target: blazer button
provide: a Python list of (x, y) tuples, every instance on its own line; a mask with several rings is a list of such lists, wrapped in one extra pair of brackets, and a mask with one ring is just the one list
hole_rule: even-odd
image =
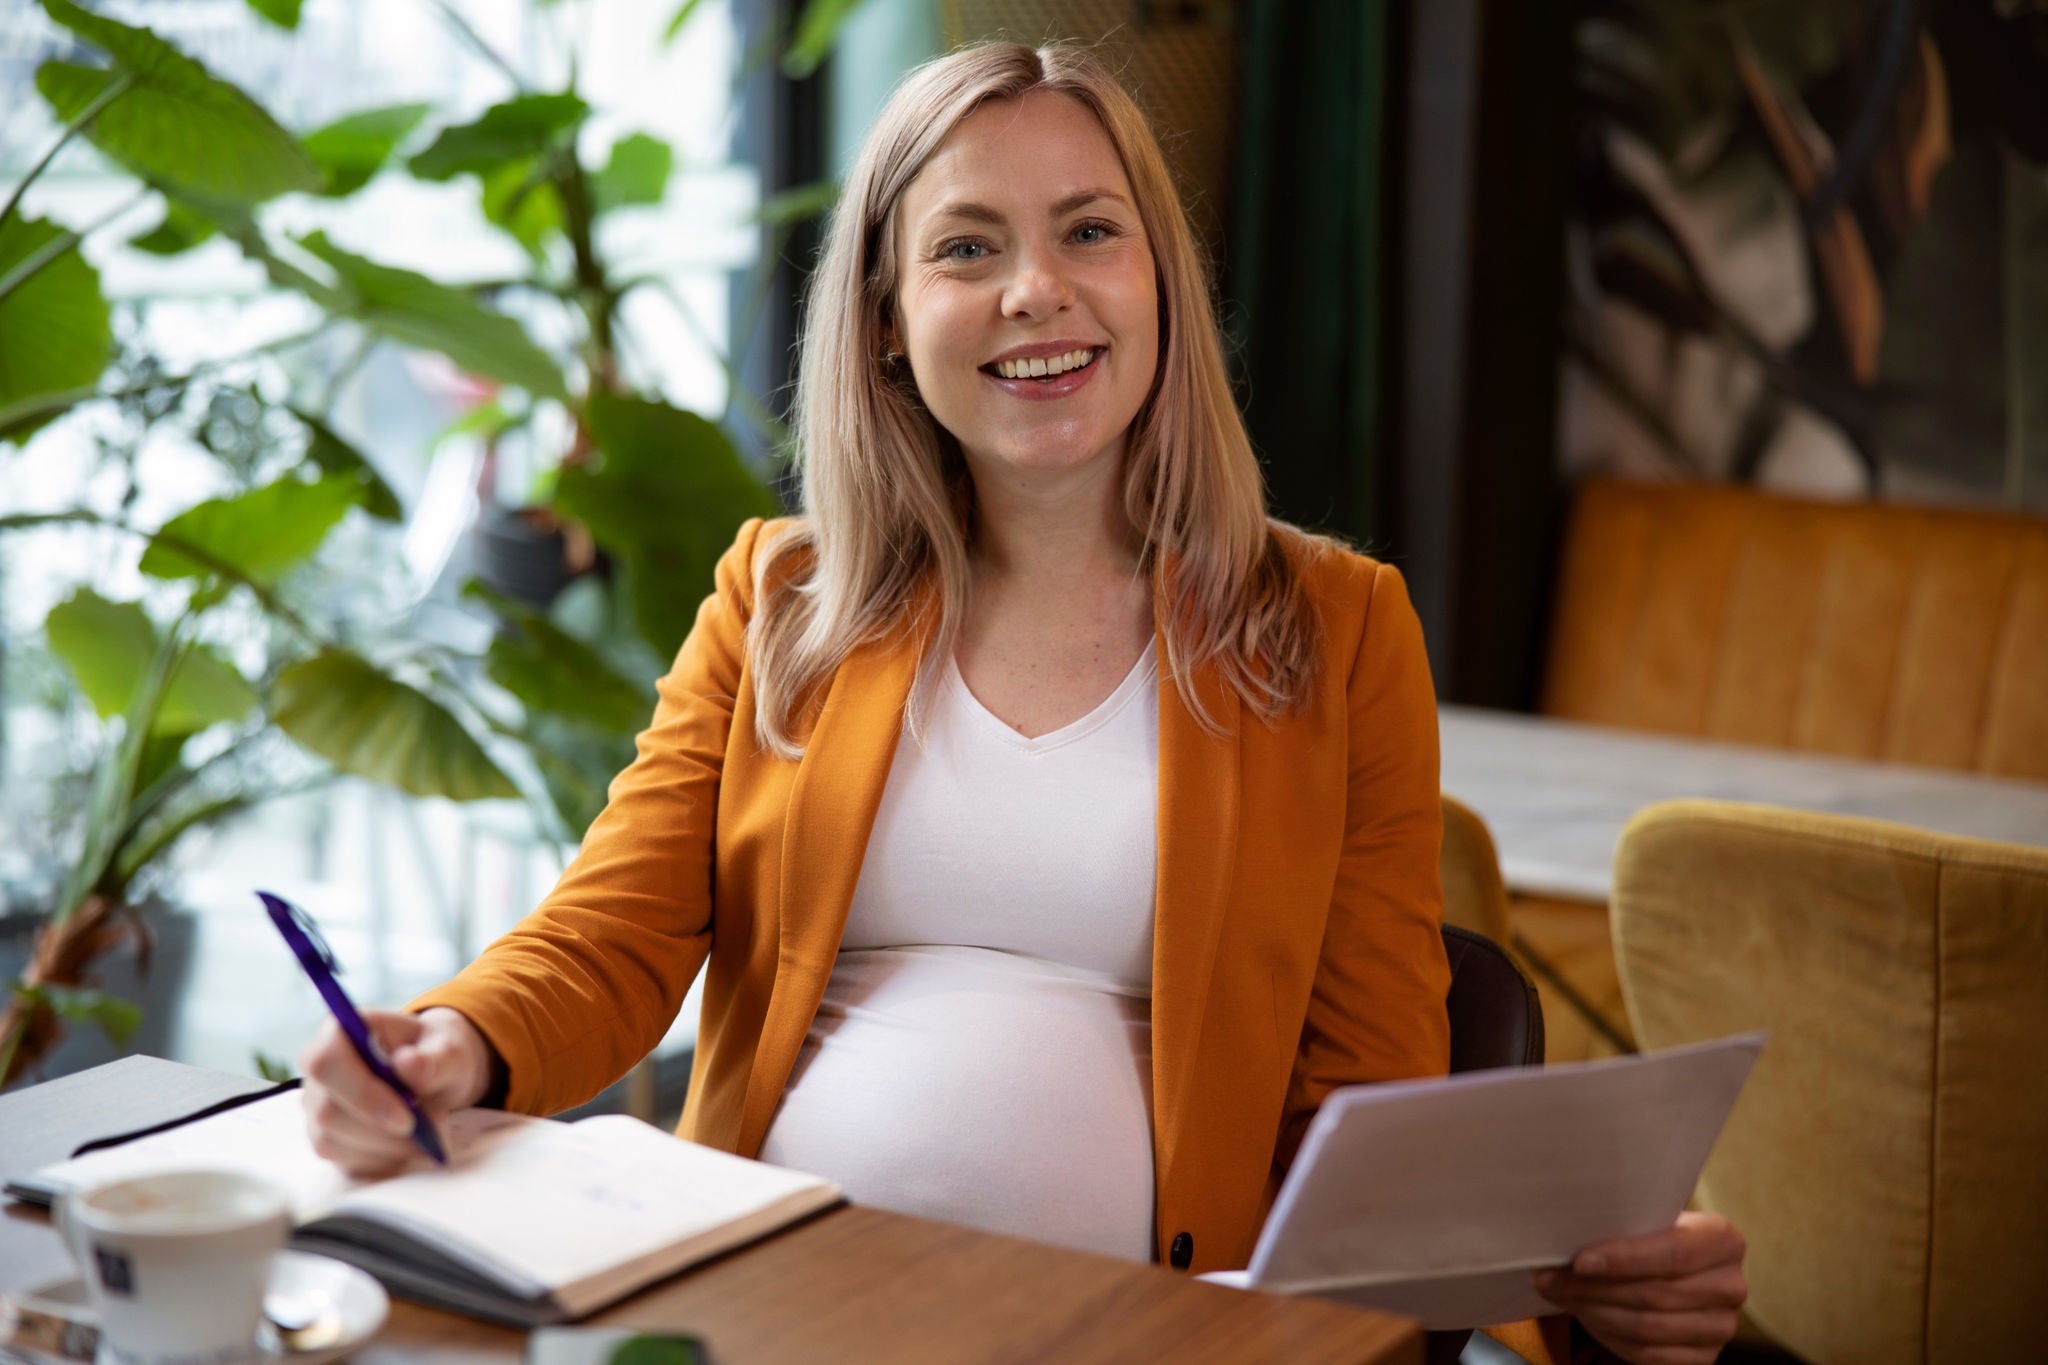
[(1177, 1234), (1170, 1246), (1169, 1257), (1170, 1266), (1175, 1269), (1185, 1270), (1191, 1265), (1193, 1254), (1193, 1239), (1188, 1232), (1183, 1231)]

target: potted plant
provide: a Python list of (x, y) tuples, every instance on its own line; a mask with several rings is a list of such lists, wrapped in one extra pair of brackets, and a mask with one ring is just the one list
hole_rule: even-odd
[[(77, 523), (132, 542), (144, 590), (121, 598), (85, 584), (52, 610), (42, 632), (99, 718), (91, 783), (72, 862), (0, 1021), (0, 1084), (24, 1070), (68, 1017), (119, 1023), (121, 1009), (88, 989), (93, 967), (134, 917), (135, 892), (184, 836), (294, 787), (342, 772), (454, 799), (527, 795), (554, 835), (579, 837), (649, 709), (653, 668), (678, 646), (718, 553), (741, 518), (776, 511), (776, 500), (713, 422), (634, 389), (619, 360), (621, 298), (660, 279), (625, 275), (599, 252), (601, 218), (665, 194), (672, 160), (656, 138), (630, 133), (592, 157), (580, 135), (592, 111), (575, 88), (536, 92), (506, 66), (511, 95), (472, 120), (444, 120), (422, 105), (365, 110), (300, 136), (158, 35), (63, 0), (41, 0), (46, 13), (105, 60), (44, 62), (35, 81), (63, 130), (0, 209), (0, 441), (24, 446), (41, 426), (82, 408), (147, 405), (146, 425), (187, 429), (227, 393), (265, 433), (260, 458), (221, 458), (226, 491), (153, 525), (87, 507), (0, 520), (10, 532)], [(363, 597), (362, 570), (333, 556), (337, 527), (403, 515), (376, 465), (342, 437), (327, 407), (340, 383), (293, 384), (281, 366), (335, 335), (432, 351), (496, 389), (468, 425), (499, 441), (549, 425), (568, 432), (532, 519), (612, 571), (567, 602), (543, 605), (476, 583), (462, 597), (493, 626), (489, 649), (473, 656), (415, 634), (412, 618), (360, 620), (335, 607)], [(150, 356), (113, 357), (113, 310), (77, 244), (112, 220), (72, 227), (26, 216), (21, 195), (61, 147), (82, 136), (164, 203), (162, 221), (130, 244), (171, 256), (218, 236), (319, 310), (317, 326), (240, 360), (176, 374)], [(285, 195), (343, 197), (398, 169), (423, 180), (469, 180), (480, 216), (525, 246), (530, 269), (518, 279), (449, 282), (371, 259), (318, 233), (279, 234), (262, 208)], [(541, 347), (520, 319), (548, 310), (566, 343)], [(297, 6), (258, 6), (293, 21)]]

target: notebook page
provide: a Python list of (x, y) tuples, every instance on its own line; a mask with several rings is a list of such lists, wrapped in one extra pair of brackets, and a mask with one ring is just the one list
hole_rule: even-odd
[(537, 1122), (484, 1131), (448, 1172), (430, 1169), (354, 1188), (333, 1209), (391, 1225), (433, 1230), (518, 1279), (560, 1289), (747, 1217), (788, 1198), (829, 1187), (817, 1177), (748, 1160), (679, 1139), (631, 1117), (610, 1115), (568, 1124)]
[[(302, 1091), (292, 1090), (222, 1112), (198, 1121), (46, 1167), (36, 1173), (36, 1182), (61, 1192), (164, 1171), (187, 1169), (232, 1170), (265, 1179), (286, 1191), (295, 1224), (321, 1216), (352, 1191), (366, 1187), (314, 1152), (306, 1131)], [(454, 1165), (463, 1165), (491, 1133), (510, 1125), (530, 1125), (546, 1121), (471, 1109), (447, 1117), (437, 1126)], [(422, 1153), (415, 1156), (407, 1171), (439, 1169)]]

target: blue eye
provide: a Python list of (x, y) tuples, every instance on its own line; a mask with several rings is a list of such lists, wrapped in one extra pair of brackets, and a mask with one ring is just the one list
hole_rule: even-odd
[(963, 238), (949, 241), (941, 245), (937, 253), (940, 258), (959, 261), (977, 261), (984, 258), (989, 250), (987, 244), (977, 239)]
[(1102, 244), (1118, 234), (1118, 230), (1114, 225), (1099, 221), (1090, 221), (1077, 226), (1073, 233), (1075, 238), (1081, 245), (1095, 245)]

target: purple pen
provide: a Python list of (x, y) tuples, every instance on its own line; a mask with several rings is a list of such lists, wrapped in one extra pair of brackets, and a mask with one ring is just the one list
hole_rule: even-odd
[(439, 1137), (420, 1103), (396, 1072), (375, 1041), (365, 1021), (336, 979), (339, 967), (330, 947), (310, 916), (294, 903), (268, 892), (257, 891), (271, 919), (293, 951), (301, 967), (312, 980), (338, 1025), (371, 1072), (398, 1095), (414, 1117), (413, 1140), (435, 1163), (446, 1166), (447, 1159)]

